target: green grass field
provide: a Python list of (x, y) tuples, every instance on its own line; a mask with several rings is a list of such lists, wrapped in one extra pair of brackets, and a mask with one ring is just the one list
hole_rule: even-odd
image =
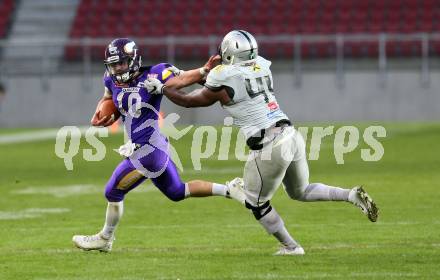
[[(107, 147), (106, 160), (99, 162), (85, 162), (80, 154), (74, 158), (74, 171), (66, 171), (63, 161), (54, 155), (54, 140), (15, 144), (0, 144), (0, 279), (328, 279), (440, 279), (440, 221), (439, 217), (440, 185), (440, 123), (425, 124), (385, 124), (388, 136), (382, 140), (386, 155), (378, 162), (363, 162), (360, 156), (362, 145), (345, 157), (345, 165), (336, 165), (333, 153), (333, 136), (324, 139), (319, 161), (310, 161), (311, 181), (344, 186), (363, 184), (379, 205), (381, 214), (377, 223), (372, 223), (355, 208), (346, 203), (328, 202), (304, 203), (289, 200), (280, 187), (272, 202), (284, 219), (289, 230), (306, 250), (306, 256), (286, 257), (273, 257), (278, 245), (274, 239), (266, 234), (247, 210), (234, 201), (219, 198), (191, 199), (176, 203), (169, 201), (148, 182), (126, 197), (124, 215), (111, 253), (83, 252), (73, 247), (71, 237), (75, 234), (92, 234), (101, 229), (106, 202), (103, 196), (103, 187), (121, 157), (110, 150), (122, 144), (122, 135), (114, 135), (104, 140)], [(215, 156), (202, 162), (203, 171), (194, 173), (189, 156), (192, 135), (174, 143), (185, 166), (184, 180), (199, 178), (221, 182), (241, 175), (244, 163), (235, 160), (217, 161)], [(0, 136), (18, 132), (0, 130)], [(83, 140), (80, 148), (91, 148)]]

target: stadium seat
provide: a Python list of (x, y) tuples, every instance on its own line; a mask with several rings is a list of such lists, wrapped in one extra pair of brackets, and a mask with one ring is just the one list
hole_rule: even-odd
[[(135, 0), (131, 1), (127, 0), (116, 1), (112, 0), (81, 0), (69, 34), (71, 38), (92, 37), (112, 37), (117, 36), (152, 37), (168, 35), (183, 36), (196, 36), (223, 35), (231, 29), (246, 29), (256, 35), (279, 34), (324, 34), (347, 33), (379, 33), (383, 32), (396, 33), (435, 32), (439, 30), (440, 6), (437, 0), (425, 0), (349, 1), (298, 0), (263, 1), (255, 0), (234, 2), (225, 0), (216, 1), (200, 0), (181, 1), (177, 0), (165, 1), (157, 0), (145, 1)], [(377, 42), (363, 42), (355, 43), (347, 42), (344, 49), (344, 54), (352, 56), (377, 56)], [(305, 44), (302, 54), (306, 57), (322, 57), (334, 55), (334, 50), (331, 46), (334, 42)], [(388, 55), (415, 55), (417, 46), (392, 42)], [(187, 51), (185, 46), (176, 56), (182, 58), (203, 58), (207, 54), (196, 46)], [(292, 55), (292, 47), (282, 47), (266, 51), (270, 54), (279, 57)], [(14, 0), (4, 0), (0, 9), (1, 16), (8, 7), (14, 6)], [(150, 56), (164, 56), (163, 48), (151, 47)], [(66, 47), (66, 59), (72, 60), (76, 54), (80, 58), (81, 54)], [(0, 37), (6, 26), (4, 20), (0, 20)], [(216, 11), (216, 16), (205, 9), (208, 3), (211, 11)], [(119, 9), (122, 5), (125, 9), (123, 14)], [(103, 57), (92, 57), (97, 60)], [(152, 9), (156, 13), (149, 13)], [(245, 17), (243, 11), (247, 11)]]
[(10, 27), (10, 24), (14, 10), (16, 4), (14, 0), (0, 0), (0, 38), (3, 38), (7, 36), (8, 31)]

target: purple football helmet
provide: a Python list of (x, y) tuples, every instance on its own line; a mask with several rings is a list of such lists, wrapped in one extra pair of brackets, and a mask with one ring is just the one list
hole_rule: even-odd
[[(104, 63), (109, 74), (114, 82), (119, 83), (127, 83), (132, 79), (134, 74), (138, 71), (141, 66), (141, 57), (138, 52), (138, 48), (135, 42), (127, 38), (119, 38), (113, 40), (107, 47), (105, 51), (105, 58)], [(121, 73), (117, 73), (113, 70), (113, 66), (123, 62), (127, 62), (128, 67), (127, 71)]]

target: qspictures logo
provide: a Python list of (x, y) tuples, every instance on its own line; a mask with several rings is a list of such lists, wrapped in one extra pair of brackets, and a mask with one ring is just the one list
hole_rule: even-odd
[[(247, 161), (250, 153), (246, 147), (246, 140), (241, 132), (235, 138), (232, 117), (225, 117), (222, 127), (208, 126), (198, 126), (190, 125), (179, 129), (177, 123), (180, 117), (177, 113), (171, 113), (164, 117), (162, 127), (160, 132), (156, 120), (148, 120), (134, 130), (132, 124), (134, 118), (130, 114), (137, 115), (136, 112), (130, 112), (126, 117), (125, 123), (126, 143), (118, 149), (110, 149), (111, 152), (118, 152), (124, 158), (128, 158), (138, 170), (150, 178), (159, 176), (161, 170), (149, 170), (140, 164), (141, 158), (158, 150), (170, 155), (173, 161), (182, 172), (183, 166), (179, 153), (171, 143), (180, 140), (185, 136), (191, 138), (191, 144), (185, 152), (189, 149), (192, 169), (197, 170), (203, 170), (202, 161), (206, 159), (214, 159), (220, 161), (234, 160)], [(385, 151), (381, 142), (387, 135), (385, 127), (376, 125), (359, 128), (355, 126), (345, 126), (337, 127), (330, 125), (325, 127), (321, 126), (309, 127), (297, 127), (289, 132), (284, 134), (275, 141), (267, 140), (269, 147), (262, 148), (264, 155), (261, 160), (270, 160), (272, 148), (282, 144), (283, 156), (284, 160), (292, 160), (292, 141), (285, 141), (291, 137), (300, 137), (308, 144), (306, 157), (310, 161), (319, 160), (322, 148), (331, 149), (336, 164), (344, 164), (346, 156), (355, 153), (365, 162), (377, 162), (383, 158)], [(105, 160), (108, 149), (101, 139), (109, 137), (108, 128), (91, 127), (82, 134), (80, 128), (73, 126), (64, 126), (58, 131), (55, 146), (55, 154), (62, 159), (67, 170), (74, 170), (73, 158), (80, 156), (86, 161), (98, 161)], [(140, 145), (130, 142), (136, 132), (152, 127), (153, 131), (147, 143)], [(80, 150), (81, 137), (91, 146)], [(323, 139), (333, 139), (331, 144)], [(157, 141), (166, 137), (167, 141)]]

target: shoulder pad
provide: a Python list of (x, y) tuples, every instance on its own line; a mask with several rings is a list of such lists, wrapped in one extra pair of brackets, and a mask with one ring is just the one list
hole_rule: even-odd
[(207, 77), (207, 82), (211, 81), (215, 81), (220, 84), (225, 81), (229, 78), (236, 75), (240, 73), (238, 69), (235, 66), (231, 65), (218, 65), (210, 71)]
[(175, 76), (174, 75), (172, 71), (165, 69), (172, 66), (171, 64), (165, 63), (161, 63), (151, 67), (150, 72), (152, 75), (148, 75), (149, 77), (152, 76), (156, 76), (156, 78), (160, 80), (163, 83)]
[(269, 68), (270, 67), (272, 62), (260, 56), (258, 56), (256, 62), (256, 63), (265, 68)]

